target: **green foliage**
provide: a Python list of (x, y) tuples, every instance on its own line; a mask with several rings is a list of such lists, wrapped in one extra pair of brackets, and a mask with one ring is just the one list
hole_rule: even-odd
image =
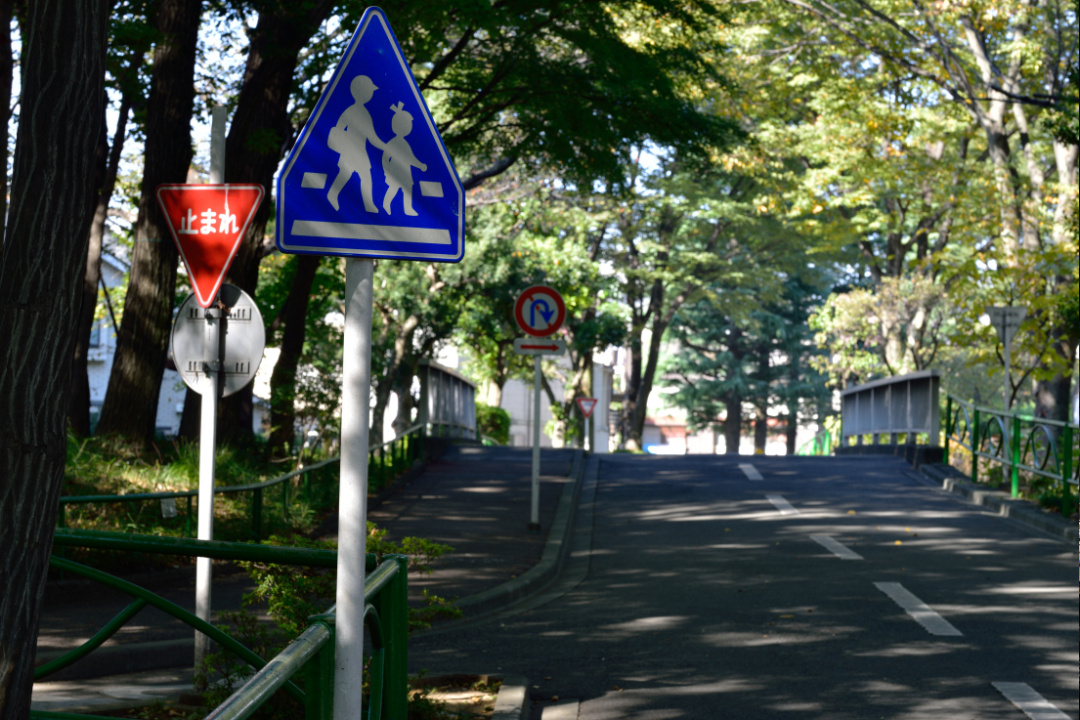
[(508, 412), (500, 407), (494, 407), (477, 401), (476, 406), (477, 422), (481, 434), (496, 441), (502, 445), (509, 444), (509, 433), (511, 422), (511, 418)]
[[(255, 582), (255, 589), (244, 596), (242, 610), (222, 614), (223, 619), (232, 626), (234, 636), (261, 657), (269, 658), (279, 653), (308, 627), (308, 617), (323, 613), (334, 602), (336, 593), (336, 570), (255, 562), (238, 562)], [(211, 706), (219, 704), (254, 673), (252, 669), (226, 650), (210, 654), (196, 673), (195, 686)], [(376, 554), (380, 562), (386, 554), (403, 554), (409, 557), (408, 571), (424, 574), (433, 572), (429, 565), (454, 549), (424, 538), (404, 537), (399, 544), (388, 539), (386, 530), (368, 521), (367, 552)], [(424, 590), (422, 607), (409, 609), (409, 632), (430, 627), (434, 619), (459, 617), (463, 614), (451, 601)], [(268, 720), (295, 717), (299, 710), (288, 696), (280, 692), (259, 717)], [(265, 545), (336, 550), (335, 542), (313, 540), (294, 535), (289, 537), (270, 536)], [(249, 608), (264, 602), (273, 625), (266, 624)], [(293, 680), (303, 687), (303, 677), (295, 676)]]

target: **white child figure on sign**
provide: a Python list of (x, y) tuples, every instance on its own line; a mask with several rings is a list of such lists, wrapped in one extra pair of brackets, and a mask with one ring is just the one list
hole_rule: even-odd
[(413, 116), (404, 109), (404, 104), (400, 102), (390, 108), (394, 113), (391, 124), (395, 137), (386, 142), (382, 158), (382, 166), (388, 186), (382, 205), (387, 214), (391, 214), (391, 205), (399, 189), (402, 191), (405, 215), (417, 216), (412, 204), (412, 193), (413, 183), (411, 167), (417, 167), (423, 171), (427, 171), (427, 165), (417, 159), (405, 138), (413, 129)]

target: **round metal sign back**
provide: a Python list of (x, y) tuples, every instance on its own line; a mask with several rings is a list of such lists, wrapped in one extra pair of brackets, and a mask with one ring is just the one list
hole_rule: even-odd
[(535, 285), (526, 289), (517, 299), (514, 309), (514, 318), (520, 328), (526, 333), (534, 337), (547, 337), (552, 335), (562, 327), (566, 317), (566, 308), (562, 297), (556, 290), (546, 285)]
[(220, 311), (215, 305), (207, 310), (200, 307), (194, 294), (189, 295), (181, 305), (173, 325), (170, 351), (177, 369), (185, 383), (199, 394), (205, 390), (204, 379), (208, 364), (219, 362), (220, 348), (206, 347), (207, 312), (211, 314), (211, 322), (221, 322), (224, 335), (222, 366), (224, 371), (222, 396), (228, 396), (242, 389), (254, 379), (265, 349), (265, 331), (262, 316), (252, 298), (238, 287), (228, 284), (221, 284), (219, 298), (226, 308), (224, 321), (217, 319)]

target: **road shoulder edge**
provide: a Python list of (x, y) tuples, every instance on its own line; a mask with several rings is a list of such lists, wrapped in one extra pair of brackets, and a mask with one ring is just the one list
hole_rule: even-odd
[(439, 631), (458, 626), (507, 608), (541, 591), (557, 579), (569, 554), (571, 531), (584, 473), (585, 461), (583, 450), (576, 450), (571, 466), (569, 481), (565, 483), (540, 561), (520, 576), (495, 587), (457, 600), (456, 604), (466, 615), (462, 619), (440, 624), (432, 630)]
[(943, 491), (989, 510), (1029, 529), (1062, 542), (1076, 546), (1078, 542), (1078, 526), (1068, 519), (1040, 511), (1027, 501), (1012, 499), (1008, 493), (986, 489), (973, 483), (953, 467), (940, 464), (928, 464), (909, 474), (913, 478), (926, 485)]

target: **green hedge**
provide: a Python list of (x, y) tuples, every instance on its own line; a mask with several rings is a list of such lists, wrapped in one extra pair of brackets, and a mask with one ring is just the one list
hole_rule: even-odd
[(476, 407), (477, 421), (481, 435), (489, 437), (503, 445), (507, 445), (509, 441), (509, 433), (511, 422), (510, 414), (505, 409), (477, 402)]

